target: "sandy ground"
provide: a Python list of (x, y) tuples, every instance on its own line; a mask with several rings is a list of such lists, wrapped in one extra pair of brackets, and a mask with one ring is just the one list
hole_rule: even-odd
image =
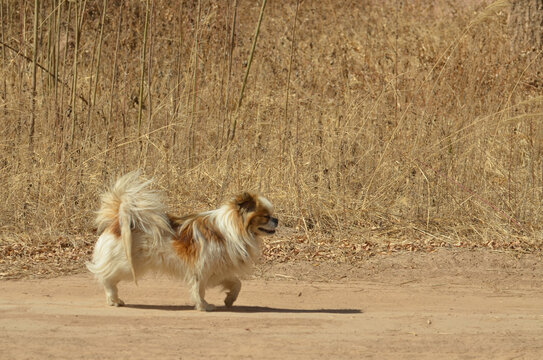
[[(439, 251), (432, 254), (401, 254), (378, 257), (356, 265), (283, 264), (262, 266), (253, 278), (245, 281), (238, 301), (230, 311), (222, 308), (210, 313), (197, 312), (191, 308), (186, 287), (173, 280), (152, 277), (142, 281), (138, 287), (127, 283), (120, 286), (120, 294), (129, 306), (116, 308), (106, 306), (102, 291), (87, 273), (48, 279), (0, 281), (0, 359), (108, 359), (184, 359), (207, 358), (302, 359), (438, 359), (543, 359), (543, 268), (540, 256), (488, 252)], [(218, 290), (209, 292), (207, 299), (221, 305), (223, 296)]]

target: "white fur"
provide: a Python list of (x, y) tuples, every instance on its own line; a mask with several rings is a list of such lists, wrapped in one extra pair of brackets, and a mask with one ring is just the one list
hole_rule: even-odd
[[(98, 230), (103, 232), (98, 239), (93, 252), (92, 262), (87, 263), (88, 268), (105, 288), (106, 300), (109, 305), (120, 306), (125, 304), (118, 296), (117, 284), (122, 280), (138, 279), (150, 270), (182, 278), (187, 282), (197, 309), (202, 310), (210, 310), (214, 308), (204, 300), (206, 288), (221, 285), (228, 291), (224, 303), (230, 307), (238, 296), (241, 286), (239, 277), (247, 272), (259, 255), (261, 242), (258, 236), (236, 226), (237, 209), (229, 203), (219, 208), (196, 215), (201, 218), (207, 218), (207, 222), (222, 234), (225, 242), (208, 241), (195, 221), (185, 221), (175, 233), (166, 214), (161, 195), (149, 189), (150, 182), (141, 180), (138, 173), (130, 173), (120, 178), (112, 188), (102, 196), (102, 205), (97, 217)], [(173, 245), (175, 237), (187, 226), (192, 226), (193, 239), (198, 249), (198, 254), (194, 263), (188, 264), (175, 251)], [(271, 212), (271, 203), (263, 197), (258, 197), (259, 202)], [(122, 241), (114, 232), (115, 221), (119, 222)]]

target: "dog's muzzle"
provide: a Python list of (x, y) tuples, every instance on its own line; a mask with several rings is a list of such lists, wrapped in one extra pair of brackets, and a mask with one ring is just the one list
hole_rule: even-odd
[(261, 231), (268, 234), (274, 234), (276, 230), (275, 229), (278, 225), (278, 219), (276, 218), (271, 217), (265, 225), (258, 228)]

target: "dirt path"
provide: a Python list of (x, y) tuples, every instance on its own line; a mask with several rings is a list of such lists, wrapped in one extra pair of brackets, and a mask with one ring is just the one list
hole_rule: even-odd
[[(543, 269), (539, 258), (529, 256), (519, 260), (507, 255), (457, 254), (444, 253), (435, 255), (402, 255), (371, 260), (359, 267), (335, 266), (315, 267), (310, 264), (284, 265), (265, 268), (264, 275), (245, 281), (238, 302), (231, 312), (223, 309), (210, 313), (196, 312), (189, 306), (186, 288), (173, 280), (148, 278), (138, 286), (124, 283), (119, 292), (129, 306), (122, 308), (105, 307), (103, 294), (87, 273), (43, 280), (0, 281), (0, 359), (65, 358), (176, 359), (211, 358), (298, 359), (352, 359), (356, 358), (377, 359), (440, 359), (540, 359), (543, 355)], [(223, 294), (212, 290), (207, 297), (212, 303), (221, 304)]]

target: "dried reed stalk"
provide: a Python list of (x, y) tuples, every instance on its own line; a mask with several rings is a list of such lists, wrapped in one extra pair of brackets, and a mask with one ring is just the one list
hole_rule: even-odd
[[(235, 43), (236, 25), (238, 4), (238, 0), (234, 0), (233, 9), (232, 21), (230, 29), (230, 37), (228, 51), (228, 60), (226, 86), (226, 91), (224, 105), (224, 114), (225, 114), (222, 126), (221, 142), (219, 148), (222, 148), (223, 144), (224, 130), (229, 123), (228, 121), (230, 118), (231, 113), (230, 112), (229, 102), (230, 98), (230, 88), (231, 84), (232, 66), (233, 52)], [(227, 141), (229, 137), (227, 133)]]
[[(0, 29), (1, 33), (0, 40), (2, 43), (2, 45), (5, 43), (5, 29), (4, 24), (6, 20), (5, 21), (4, 14), (4, 0), (0, 1)], [(4, 68), (7, 68), (6, 54), (6, 50), (5, 46), (2, 46), (2, 59), (2, 64)], [(7, 78), (8, 77), (4, 76), (3, 87), (3, 96), (5, 97), (7, 93)], [(5, 112), (5, 107), (4, 110)]]
[(96, 105), (96, 97), (97, 89), (99, 81), (100, 73), (101, 58), (104, 27), (105, 18), (107, 10), (107, 0), (103, 0), (102, 14), (100, 24), (100, 30), (97, 53), (97, 60), (95, 78), (92, 97), (89, 100), (92, 105)]
[(143, 98), (145, 73), (146, 61), (147, 41), (147, 37), (149, 17), (150, 8), (149, 5), (149, 0), (146, 0), (145, 11), (144, 33), (143, 34), (141, 55), (140, 59), (141, 63), (140, 82), (139, 87), (138, 107), (137, 130), (137, 137), (140, 142), (140, 161), (141, 163), (142, 145), (141, 134), (142, 112), (144, 99)]
[(289, 126), (288, 115), (288, 106), (289, 102), (290, 82), (293, 62), (294, 58), (294, 55), (296, 35), (296, 27), (298, 16), (299, 4), (299, 0), (297, 0), (296, 5), (294, 20), (292, 27), (292, 37), (290, 53), (289, 64), (287, 76), (286, 89), (285, 99), (284, 122), (284, 130), (280, 132), (281, 134), (281, 154), (284, 154), (285, 148), (286, 134), (286, 130)]
[(194, 37), (193, 60), (192, 88), (192, 105), (191, 112), (190, 121), (188, 129), (188, 151), (189, 167), (192, 167), (193, 163), (194, 153), (195, 148), (194, 137), (194, 125), (196, 113), (197, 106), (198, 76), (198, 63), (199, 41), (200, 28), (201, 6), (201, 0), (198, 0), (197, 8), (196, 25)]
[(31, 104), (31, 116), (29, 130), (29, 151), (31, 155), (34, 149), (33, 148), (35, 126), (36, 112), (36, 98), (37, 94), (36, 89), (37, 60), (38, 46), (38, 29), (39, 7), (39, 0), (34, 0), (34, 11), (33, 34), (33, 55), (32, 59), (33, 63), (32, 72), (32, 88), (31, 97), (32, 95)]
[(72, 120), (70, 140), (70, 146), (73, 147), (74, 143), (75, 132), (75, 128), (77, 123), (77, 115), (78, 113), (76, 105), (76, 98), (78, 78), (78, 63), (79, 41), (79, 29), (80, 29), (78, 1), (76, 0), (74, 3), (74, 32), (75, 30), (74, 39), (73, 76), (71, 100), (71, 114)]
[[(263, 0), (255, 32), (250, 53), (248, 58), (247, 65), (242, 84), (236, 110), (238, 110), (241, 106), (245, 89), (253, 58), (253, 57), (257, 42), (263, 17), (264, 11), (267, 1)], [(232, 120), (231, 126), (229, 132), (228, 141), (232, 141), (235, 136), (237, 120), (237, 114), (235, 114)]]

